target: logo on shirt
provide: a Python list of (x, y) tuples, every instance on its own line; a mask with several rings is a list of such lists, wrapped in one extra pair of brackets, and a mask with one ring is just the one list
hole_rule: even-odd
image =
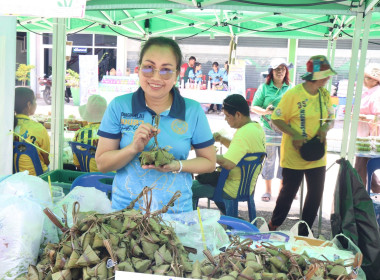
[(276, 109), (275, 112), (275, 113), (277, 116), (281, 116), (281, 114), (282, 114), (280, 109)]
[(186, 133), (188, 129), (188, 125), (187, 122), (177, 119), (172, 122), (171, 127), (174, 132), (181, 135)]
[(144, 114), (138, 113), (140, 114), (122, 113), (121, 116), (120, 125), (121, 123), (121, 132), (123, 133), (130, 132), (134, 132), (139, 126), (140, 125), (144, 123)]

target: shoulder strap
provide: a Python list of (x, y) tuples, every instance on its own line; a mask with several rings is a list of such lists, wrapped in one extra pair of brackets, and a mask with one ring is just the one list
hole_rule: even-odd
[(321, 92), (319, 88), (318, 90), (319, 98), (320, 112), (320, 125), (322, 128), (322, 105), (321, 96)]

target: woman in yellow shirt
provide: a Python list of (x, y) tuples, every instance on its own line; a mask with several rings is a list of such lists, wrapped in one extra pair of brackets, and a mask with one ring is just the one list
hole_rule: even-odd
[[(82, 119), (88, 122), (88, 125), (87, 125), (76, 132), (73, 141), (97, 147), (98, 141), (99, 140), (98, 131), (102, 118), (107, 107), (107, 102), (105, 98), (99, 95), (93, 95), (89, 97), (87, 104), (79, 107), (79, 112)], [(91, 159), (90, 164), (90, 172), (97, 172), (98, 170), (95, 159)], [(73, 156), (74, 165), (80, 170), (80, 165), (77, 158), (75, 154)]]
[[(331, 76), (337, 74), (331, 67), (325, 56), (319, 55), (310, 58), (307, 63), (307, 73), (301, 77), (306, 81), (294, 87), (286, 92), (271, 116), (272, 121), (283, 133), (281, 148), (280, 164), (283, 169), (282, 173), (283, 179), (283, 186), (277, 199), (276, 204), (269, 226), (269, 230), (276, 230), (284, 221), (290, 209), (292, 202), (295, 197), (304, 176), (306, 177), (307, 187), (307, 193), (302, 214), (302, 218), (311, 228), (316, 217), (317, 213), (323, 193), (326, 168), (326, 149), (317, 157), (313, 157), (313, 160), (300, 154), (300, 149), (306, 141), (318, 135), (318, 142), (326, 144), (326, 136), (327, 132), (333, 125), (334, 112), (330, 98), (330, 94), (324, 87)], [(307, 235), (307, 230), (303, 223), (299, 231), (299, 235)], [(315, 155), (317, 154), (315, 149), (310, 152)]]
[[(30, 116), (34, 115), (37, 106), (34, 92), (30, 88), (22, 87), (17, 87), (15, 90), (15, 109), (14, 130), (15, 132), (14, 141), (22, 142), (24, 141), (33, 144), (43, 150), (37, 149), (37, 150), (43, 171), (45, 172), (48, 170), (49, 160), (49, 154), (46, 152), (50, 152), (50, 139), (46, 129), (43, 125), (30, 119)], [(21, 156), (19, 163), (19, 171), (29, 170), (29, 175), (37, 175), (33, 164), (30, 158), (26, 156)]]

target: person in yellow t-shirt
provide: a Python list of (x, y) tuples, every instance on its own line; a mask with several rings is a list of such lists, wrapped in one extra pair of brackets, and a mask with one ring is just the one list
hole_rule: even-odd
[[(306, 177), (307, 187), (307, 193), (302, 214), (302, 218), (308, 225), (311, 228), (316, 217), (317, 213), (323, 193), (326, 168), (326, 151), (319, 160), (309, 161), (302, 158), (300, 153), (300, 149), (305, 142), (318, 135), (320, 142), (325, 144), (325, 152), (326, 150), (326, 135), (328, 131), (333, 125), (334, 112), (329, 93), (324, 87), (330, 77), (337, 74), (331, 67), (325, 56), (319, 55), (310, 58), (307, 63), (307, 73), (302, 76), (305, 82), (294, 87), (285, 93), (272, 115), (271, 118), (275, 125), (283, 132), (283, 136), (281, 144), (281, 151), (280, 164), (283, 169), (282, 173), (283, 177), (283, 186), (277, 199), (275, 208), (268, 226), (270, 230), (275, 230), (284, 222), (304, 176)], [(307, 229), (303, 223), (299, 230), (299, 235), (308, 235)]]
[[(23, 142), (23, 141), (31, 143), (43, 150), (37, 149), (43, 172), (48, 171), (50, 146), (50, 139), (46, 129), (43, 125), (28, 118), (35, 113), (37, 105), (34, 93), (30, 88), (22, 87), (17, 87), (15, 90), (15, 109), (14, 130), (15, 132), (14, 141)], [(29, 170), (29, 175), (36, 175), (36, 172), (33, 163), (29, 157), (22, 155), (19, 161), (19, 171)], [(47, 151), (45, 153), (41, 150)]]
[[(265, 152), (265, 134), (263, 129), (260, 124), (251, 120), (250, 116), (250, 112), (248, 104), (243, 96), (238, 94), (234, 94), (227, 97), (223, 103), (223, 109), (227, 123), (233, 128), (237, 129), (231, 141), (218, 133), (214, 133), (214, 137), (215, 141), (220, 143), (228, 148), (227, 152), (223, 155), (217, 155), (217, 164), (226, 169), (231, 170), (223, 188), (224, 193), (223, 198), (228, 199), (232, 199), (236, 198), (241, 177), (240, 167), (235, 167), (243, 157), (248, 153), (252, 153)], [(192, 184), (193, 198), (193, 208), (199, 198), (205, 197), (212, 198), (214, 193), (215, 187), (208, 184), (202, 184), (196, 180)], [(261, 169), (257, 169), (252, 180), (250, 192), (253, 193), (257, 178)], [(225, 205), (221, 202), (216, 202), (216, 204), (223, 214), (225, 214)]]
[[(105, 98), (99, 95), (93, 95), (89, 97), (87, 104), (79, 107), (79, 112), (82, 119), (88, 122), (88, 125), (78, 130), (75, 134), (73, 141), (78, 142), (96, 147), (98, 143), (99, 137), (97, 133), (103, 116), (107, 107), (107, 102)], [(97, 172), (98, 170), (96, 163), (94, 158), (90, 160), (90, 172)], [(78, 159), (74, 153), (73, 158), (74, 165), (80, 170), (80, 165)]]

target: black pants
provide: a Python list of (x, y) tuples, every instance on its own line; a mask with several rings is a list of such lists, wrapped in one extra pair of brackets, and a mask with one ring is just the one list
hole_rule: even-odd
[[(326, 169), (326, 166), (304, 170), (296, 170), (287, 168), (283, 168), (282, 174), (283, 178), (283, 186), (277, 199), (275, 208), (273, 212), (271, 221), (274, 226), (279, 226), (283, 223), (287, 216), (291, 207), (293, 201), (301, 184), (304, 174), (306, 178), (307, 188), (307, 195), (303, 207), (302, 218), (309, 226), (311, 228), (316, 217), (323, 193)], [(307, 229), (301, 225), (299, 235), (308, 235)]]
[[(216, 104), (217, 110), (217, 111), (221, 111), (222, 107), (222, 104)], [(215, 110), (215, 104), (210, 104), (210, 106), (208, 110), (210, 111), (211, 110)]]

